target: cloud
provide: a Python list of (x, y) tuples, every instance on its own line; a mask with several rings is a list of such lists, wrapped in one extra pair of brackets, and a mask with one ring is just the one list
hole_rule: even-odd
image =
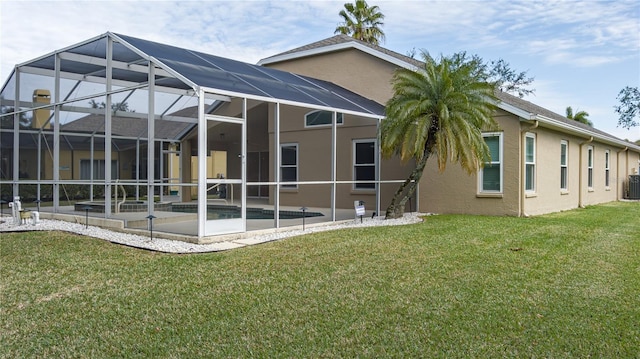
[[(97, 1), (1, 2), (1, 31), (3, 51), (2, 73), (7, 74), (5, 67), (108, 31), (119, 32), (151, 40), (165, 42), (253, 62), (263, 57), (333, 35), (344, 0), (336, 1)], [(397, 51), (404, 52), (413, 47), (426, 48), (445, 39), (469, 50), (493, 48), (545, 56), (551, 61), (554, 53), (564, 49), (553, 46), (565, 43), (580, 43), (571, 50), (594, 59), (611, 57), (612, 52), (624, 55), (640, 51), (640, 5), (630, 1), (605, 2), (589, 1), (576, 2), (572, 1), (498, 1), (375, 1), (386, 16), (384, 29), (389, 39), (396, 39), (407, 47)], [(38, 32), (25, 30), (25, 22), (38, 25)], [(601, 64), (603, 61), (585, 61), (584, 66)], [(548, 43), (545, 48), (527, 46), (535, 43)], [(437, 48), (436, 52), (450, 52)]]
[(547, 60), (551, 63), (562, 64), (562, 63), (571, 64), (580, 67), (592, 67), (610, 64), (618, 63), (624, 61), (624, 58), (613, 56), (593, 56), (585, 55), (577, 56), (573, 53), (566, 52), (564, 53), (558, 53), (552, 54), (547, 56)]
[(621, 61), (629, 56), (636, 56), (640, 50), (640, 3), (627, 1), (613, 2), (582, 1), (584, 2), (553, 2), (530, 2), (531, 8), (527, 10), (515, 6), (510, 14), (521, 21), (514, 36), (514, 40), (522, 39), (525, 46), (518, 46), (522, 51), (542, 57), (549, 63), (574, 65), (588, 67), (598, 66)]
[[(437, 43), (438, 39), (447, 38), (459, 48), (475, 51), (492, 48), (505, 53), (511, 52), (538, 56), (550, 63), (576, 64), (580, 66), (599, 66), (613, 62), (619, 57), (636, 56), (640, 51), (640, 3), (633, 1), (602, 2), (598, 1), (496, 1), (489, 2), (477, 1), (417, 1), (396, 3), (382, 1), (380, 6), (387, 16), (387, 34), (400, 32), (391, 38), (404, 38), (404, 43), (414, 43), (411, 47), (424, 48)], [(571, 51), (572, 57), (559, 55)], [(437, 49), (436, 52), (449, 52), (444, 49)], [(579, 62), (572, 59), (583, 57)]]

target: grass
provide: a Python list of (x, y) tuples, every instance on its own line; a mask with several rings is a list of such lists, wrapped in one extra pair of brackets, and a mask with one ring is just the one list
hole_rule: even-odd
[(1, 301), (0, 306), (0, 357), (130, 357), (271, 357), (595, 357), (638, 358), (640, 343), (640, 204), (636, 203), (613, 203), (531, 218), (520, 218), (449, 215), (434, 216), (417, 225), (324, 232), (221, 253), (190, 255), (160, 254), (111, 244), (103, 241), (60, 232), (2, 233), (0, 240)]

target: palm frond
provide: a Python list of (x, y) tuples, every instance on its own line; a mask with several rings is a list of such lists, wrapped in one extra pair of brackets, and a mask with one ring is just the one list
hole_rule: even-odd
[(414, 71), (406, 69), (397, 70), (392, 79), (394, 94), (387, 103), (386, 117), (380, 128), (382, 154), (386, 157), (398, 154), (403, 161), (411, 159), (421, 161), (425, 155), (435, 154), (439, 169), (444, 170), (448, 162), (458, 163), (470, 173), (477, 171), (490, 153), (482, 137), (482, 129), (498, 128), (493, 116), (497, 99), (494, 95), (495, 84), (488, 83), (483, 75), (476, 68), (477, 64), (454, 57), (436, 59), (423, 51), (424, 66)]
[(379, 6), (369, 6), (365, 0), (356, 0), (355, 3), (344, 3), (344, 9), (338, 12), (343, 21), (338, 24), (334, 33), (339, 33), (348, 35), (359, 40), (367, 42), (376, 45), (385, 40), (385, 35), (382, 29), (384, 16), (380, 11)]

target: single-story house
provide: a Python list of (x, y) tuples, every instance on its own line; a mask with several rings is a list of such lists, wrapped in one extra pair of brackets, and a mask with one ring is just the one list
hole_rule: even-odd
[[(409, 174), (412, 164), (379, 157), (378, 126), (384, 119), (384, 103), (392, 96), (390, 80), (396, 68), (421, 66), (418, 61), (386, 49), (339, 35), (261, 60), (258, 66), (110, 32), (17, 65), (0, 92), (0, 196), (7, 201), (17, 196), (51, 202), (42, 212), (53, 217), (76, 216), (88, 207), (102, 225), (115, 222), (132, 229), (144, 229), (148, 218), (154, 218), (157, 234), (201, 243), (218, 240), (221, 235), (243, 235), (249, 231), (297, 225), (309, 215), (317, 222), (327, 222), (354, 217), (354, 205), (366, 203), (367, 215), (384, 211), (397, 187)], [(502, 92), (496, 117), (501, 129), (483, 134), (492, 152), (491, 164), (469, 177), (453, 164), (440, 174), (431, 162), (406, 210), (426, 212), (528, 216), (624, 198), (626, 177), (637, 173), (640, 162), (640, 147), (579, 123)], [(123, 208), (135, 208), (133, 213), (124, 213)]]

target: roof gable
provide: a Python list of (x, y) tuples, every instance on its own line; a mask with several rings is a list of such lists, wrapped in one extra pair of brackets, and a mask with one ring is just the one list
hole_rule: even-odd
[(422, 62), (388, 49), (359, 40), (353, 38), (347, 35), (341, 34), (318, 41), (260, 60), (257, 65), (264, 65), (272, 63), (290, 60), (325, 53), (350, 49), (357, 49), (364, 52), (392, 63), (401, 67), (412, 68), (419, 67)]

